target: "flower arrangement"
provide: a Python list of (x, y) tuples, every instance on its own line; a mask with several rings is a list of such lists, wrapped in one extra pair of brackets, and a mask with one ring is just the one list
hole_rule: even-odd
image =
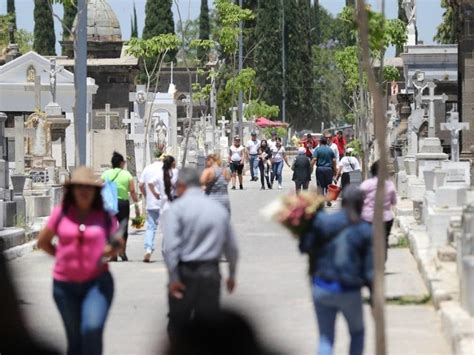
[(133, 218), (132, 217), (131, 223), (132, 227), (136, 229), (140, 229), (144, 227), (145, 223), (145, 216), (143, 215), (139, 215)]
[(324, 206), (326, 201), (324, 197), (312, 191), (306, 191), (296, 195), (289, 195), (285, 196), (275, 204), (270, 207), (272, 218), (290, 231), (295, 238), (298, 238), (308, 232), (315, 216)]

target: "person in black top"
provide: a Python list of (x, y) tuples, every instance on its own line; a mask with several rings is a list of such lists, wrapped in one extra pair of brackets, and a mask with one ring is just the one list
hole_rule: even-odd
[(261, 184), (261, 189), (265, 191), (265, 180), (269, 189), (272, 188), (269, 176), (270, 170), (270, 165), (269, 160), (272, 155), (271, 150), (266, 140), (262, 140), (260, 144), (258, 159), (259, 159), (258, 167), (259, 165)]
[(305, 154), (307, 150), (303, 147), (299, 147), (298, 154), (293, 163), (292, 167), (293, 173), (293, 177), (292, 179), (295, 183), (296, 192), (297, 194), (301, 192), (301, 190), (307, 190), (309, 186), (309, 183), (311, 179), (311, 165), (310, 161)]

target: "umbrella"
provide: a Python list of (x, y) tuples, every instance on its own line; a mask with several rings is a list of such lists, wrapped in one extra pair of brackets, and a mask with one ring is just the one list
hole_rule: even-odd
[(289, 124), (279, 121), (273, 121), (268, 119), (264, 117), (259, 117), (261, 118), (257, 118), (255, 122), (260, 128), (275, 127), (287, 127), (288, 125)]

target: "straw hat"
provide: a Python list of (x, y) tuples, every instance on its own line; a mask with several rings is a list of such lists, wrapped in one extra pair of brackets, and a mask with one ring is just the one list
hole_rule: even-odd
[(66, 186), (79, 185), (89, 186), (94, 187), (102, 187), (103, 182), (95, 176), (93, 170), (85, 166), (80, 166), (73, 171), (70, 181), (69, 179), (65, 184)]

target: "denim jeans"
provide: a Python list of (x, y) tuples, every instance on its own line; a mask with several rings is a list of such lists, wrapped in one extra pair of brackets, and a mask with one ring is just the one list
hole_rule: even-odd
[(101, 355), (103, 346), (102, 342), (103, 332), (108, 313), (112, 302), (114, 291), (114, 285), (112, 277), (109, 272), (105, 272), (96, 279), (82, 283), (54, 281), (53, 286), (53, 296), (63, 321), (65, 327), (68, 344), (67, 355)]
[(282, 178), (283, 164), (284, 162), (282, 161), (280, 162), (273, 162), (272, 165), (272, 176), (271, 181), (273, 185), (273, 182), (275, 178), (281, 186), (282, 182)]
[(360, 290), (351, 291), (336, 293), (328, 291), (316, 285), (313, 285), (313, 296), (319, 331), (319, 346), (318, 355), (332, 355), (335, 336), (335, 325), (337, 312), (341, 312), (346, 320), (351, 337), (351, 341), (349, 355), (362, 355), (364, 346), (364, 327), (363, 316), (362, 299)]
[(258, 179), (259, 172), (258, 174), (259, 169), (258, 166), (259, 162), (258, 155), (250, 155), (249, 157), (249, 161), (251, 177), (253, 178), (257, 177)]
[(146, 227), (144, 246), (145, 250), (150, 249), (153, 251), (155, 250), (155, 238), (158, 225), (158, 223), (160, 215), (160, 210), (158, 209), (149, 209), (151, 210), (147, 210)]

